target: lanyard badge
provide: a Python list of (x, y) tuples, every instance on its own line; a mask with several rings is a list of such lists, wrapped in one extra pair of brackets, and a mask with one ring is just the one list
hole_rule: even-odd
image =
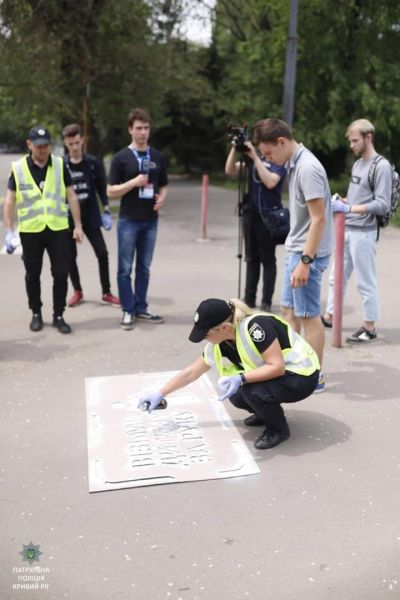
[[(139, 165), (139, 169), (140, 173), (149, 176), (150, 174), (150, 170), (156, 168), (156, 164), (150, 160), (150, 152), (149, 148), (147, 148), (145, 157), (139, 155), (136, 149), (131, 147), (131, 149), (137, 160)], [(154, 184), (149, 182), (144, 186), (139, 189), (139, 199), (154, 200)]]

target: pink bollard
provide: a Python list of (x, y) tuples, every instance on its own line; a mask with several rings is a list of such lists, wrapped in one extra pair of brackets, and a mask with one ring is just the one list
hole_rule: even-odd
[(344, 263), (344, 245), (345, 223), (345, 213), (336, 213), (334, 218), (335, 240), (334, 276), (334, 298), (333, 313), (332, 336), (332, 346), (339, 348), (342, 346), (342, 328), (343, 306), (343, 285)]
[(201, 226), (200, 237), (203, 241), (207, 239), (206, 231), (207, 227), (207, 221), (208, 199), (208, 192), (209, 176), (205, 173), (202, 178), (202, 185), (201, 208)]

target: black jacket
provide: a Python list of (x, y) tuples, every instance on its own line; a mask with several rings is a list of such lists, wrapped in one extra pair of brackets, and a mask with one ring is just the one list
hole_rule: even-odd
[[(88, 185), (89, 191), (89, 196), (86, 210), (82, 210), (82, 222), (83, 226), (96, 228), (101, 227), (102, 223), (97, 194), (99, 197), (103, 206), (105, 206), (109, 204), (106, 192), (107, 183), (104, 166), (102, 161), (91, 155), (87, 154), (83, 154), (82, 165), (85, 180)], [(70, 158), (67, 154), (64, 158), (67, 165), (70, 166)]]

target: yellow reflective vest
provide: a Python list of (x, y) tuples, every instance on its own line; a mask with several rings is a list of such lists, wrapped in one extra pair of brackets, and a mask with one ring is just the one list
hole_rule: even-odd
[(27, 160), (28, 156), (12, 163), (12, 170), (16, 184), (16, 205), (19, 231), (26, 233), (37, 233), (43, 231), (46, 226), (55, 231), (68, 229), (68, 206), (66, 202), (66, 189), (63, 174), (63, 158), (51, 155), (51, 164), (48, 165), (43, 190), (39, 189), (30, 171)]
[[(203, 357), (206, 363), (211, 367), (216, 369), (220, 376), (229, 376), (243, 372), (250, 371), (265, 364), (264, 359), (252, 340), (248, 330), (248, 324), (251, 319), (258, 316), (266, 316), (266, 312), (247, 316), (235, 327), (236, 342), (236, 346), (243, 369), (240, 369), (232, 363), (226, 357), (222, 356), (219, 344), (215, 344), (207, 343), (204, 352)], [(267, 315), (277, 320), (283, 324), (287, 329), (287, 331), (290, 347), (282, 350), (285, 366), (285, 370), (298, 374), (306, 376), (310, 375), (320, 368), (319, 361), (317, 355), (310, 345), (282, 318), (272, 314)]]

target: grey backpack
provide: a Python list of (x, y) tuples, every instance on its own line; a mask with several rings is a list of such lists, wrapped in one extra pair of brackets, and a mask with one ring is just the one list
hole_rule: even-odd
[[(400, 177), (394, 166), (391, 164), (392, 180), (392, 185), (390, 202), (390, 206), (384, 215), (376, 215), (378, 228), (387, 226), (390, 219), (397, 210), (400, 200)], [(378, 154), (374, 159), (368, 173), (368, 180), (371, 190), (374, 191), (376, 170), (378, 164), (384, 157)]]

